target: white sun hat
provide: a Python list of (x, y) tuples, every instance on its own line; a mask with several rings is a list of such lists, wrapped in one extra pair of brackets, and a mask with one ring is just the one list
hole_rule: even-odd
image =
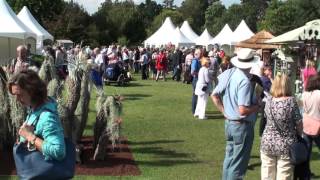
[(260, 57), (256, 55), (255, 54), (254, 50), (249, 48), (242, 48), (237, 52), (237, 56), (236, 56), (231, 59), (231, 63), (236, 67), (240, 68), (241, 69), (246, 69), (250, 68), (260, 61)]

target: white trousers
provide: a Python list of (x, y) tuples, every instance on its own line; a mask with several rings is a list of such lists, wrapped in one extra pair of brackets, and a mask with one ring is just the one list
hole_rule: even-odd
[(204, 119), (205, 115), (206, 106), (208, 98), (209, 95), (206, 93), (202, 95), (198, 95), (197, 103), (194, 116), (198, 116), (200, 120), (201, 119)]
[(287, 159), (281, 158), (278, 156), (272, 156), (265, 154), (262, 152), (260, 153), (261, 163), (261, 180), (292, 180), (293, 178), (294, 170), (294, 166), (290, 163), (290, 159), (288, 157)]

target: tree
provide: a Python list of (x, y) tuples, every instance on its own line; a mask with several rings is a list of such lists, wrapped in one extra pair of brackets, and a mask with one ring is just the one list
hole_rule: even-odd
[(165, 21), (166, 17), (171, 17), (171, 19), (175, 25), (181, 25), (184, 20), (184, 19), (181, 13), (177, 11), (169, 9), (163, 9), (161, 13), (157, 16), (154, 19), (154, 20), (151, 25), (150, 28), (147, 29), (147, 32), (148, 36), (149, 36), (155, 32), (162, 24)]
[(162, 9), (162, 6), (158, 4), (154, 1), (148, 0), (146, 0), (145, 3), (140, 3), (137, 8), (142, 17), (142, 21), (144, 21), (144, 24), (148, 25), (151, 24), (155, 16), (159, 15)]
[(132, 1), (117, 1), (113, 2), (110, 0), (108, 0), (103, 3), (101, 7), (98, 11), (94, 16), (95, 21), (99, 31), (101, 32), (99, 42), (101, 44), (108, 44), (119, 41), (128, 43), (133, 44), (139, 43), (146, 36), (145, 25), (143, 20), (144, 18), (143, 14), (139, 12), (139, 7), (143, 7), (143, 5), (137, 7)]
[(272, 32), (276, 35), (289, 31), (299, 26), (303, 25), (303, 23), (297, 18), (300, 10), (295, 1), (288, 1), (284, 2), (277, 0), (272, 0), (272, 1), (268, 9), (267, 9), (265, 17), (258, 23), (259, 29), (266, 29)]
[(238, 26), (242, 19), (246, 21), (247, 15), (247, 11), (246, 13), (242, 5), (238, 4), (232, 4), (228, 9), (223, 15), (221, 18), (222, 21), (229, 24), (230, 27), (233, 31)]
[(205, 12), (209, 4), (208, 1), (200, 0), (185, 0), (182, 4), (178, 11), (181, 12), (182, 16), (186, 19), (190, 19), (193, 21), (189, 21), (190, 24), (193, 29), (198, 33), (199, 33), (204, 29), (205, 19)]
[(318, 0), (292, 0), (295, 5), (296, 3), (297, 7), (299, 7), (298, 11), (298, 15), (295, 17), (298, 19), (298, 23), (301, 24), (303, 24), (307, 22), (312, 20), (317, 19), (320, 17), (320, 1)]
[(261, 20), (264, 16), (269, 3), (270, 3), (270, 0), (241, 0), (241, 4), (244, 11), (245, 13), (246, 11), (246, 22), (252, 31), (257, 31), (257, 22)]
[(163, 4), (164, 8), (170, 8), (170, 9), (174, 7), (174, 0), (163, 0)]
[(91, 17), (89, 15), (84, 9), (83, 7), (76, 3), (70, 2), (64, 2), (65, 4), (63, 9), (60, 14), (56, 15), (53, 19), (54, 20), (47, 20), (43, 22), (48, 25), (47, 26), (49, 30), (54, 36), (57, 39), (61, 38), (65, 38), (73, 40), (75, 42), (79, 43), (83, 40), (89, 39), (88, 38), (88, 37), (86, 29), (88, 28), (91, 21)]
[(56, 0), (52, 1), (46, 0), (7, 0), (7, 1), (15, 12), (18, 13), (23, 7), (24, 6), (28, 7), (28, 8), (32, 14), (37, 20), (39, 23), (46, 26), (47, 25), (42, 23), (45, 21), (49, 21), (54, 19), (56, 15), (60, 14), (62, 9), (64, 9), (65, 2), (62, 0)]
[(223, 6), (219, 0), (218, 2), (212, 3), (213, 4), (209, 6), (205, 13), (205, 25), (211, 33), (216, 34), (222, 29), (225, 24), (222, 19), (221, 16), (222, 18), (225, 12), (226, 14), (226, 9), (224, 5)]

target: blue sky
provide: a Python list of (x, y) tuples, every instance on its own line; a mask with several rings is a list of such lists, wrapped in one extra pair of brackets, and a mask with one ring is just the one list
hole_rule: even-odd
[[(91, 14), (97, 11), (101, 3), (105, 1), (103, 0), (74, 0), (74, 1), (79, 3), (79, 4), (83, 5), (84, 8)], [(239, 0), (222, 0), (222, 3), (226, 5), (224, 6), (228, 6), (227, 7), (234, 3), (238, 3), (241, 1)], [(175, 4), (180, 5), (183, 0), (175, 0)], [(145, 2), (145, 0), (134, 0), (134, 2), (138, 3)], [(161, 3), (164, 1), (162, 0), (155, 0), (159, 3)]]

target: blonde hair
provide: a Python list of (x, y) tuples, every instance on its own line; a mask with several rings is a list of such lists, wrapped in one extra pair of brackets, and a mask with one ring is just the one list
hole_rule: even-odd
[(277, 74), (272, 83), (271, 89), (270, 92), (273, 97), (279, 97), (292, 96), (292, 93), (290, 85), (290, 81), (289, 77), (285, 74), (284, 74), (278, 73), (280, 74)]
[(204, 66), (207, 64), (209, 64), (209, 61), (207, 57), (202, 57), (200, 61), (201, 61), (201, 65)]
[(308, 59), (306, 62), (306, 68), (311, 68), (315, 66), (315, 62), (312, 60)]

